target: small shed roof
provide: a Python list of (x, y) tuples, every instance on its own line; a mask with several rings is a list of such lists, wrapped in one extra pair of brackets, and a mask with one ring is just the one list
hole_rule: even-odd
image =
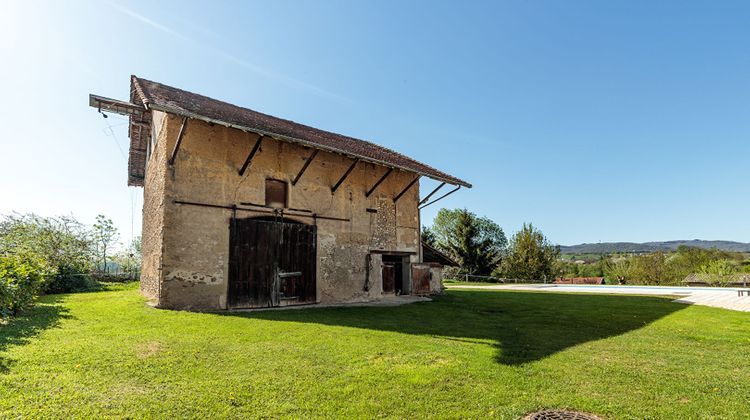
[(423, 262), (428, 263), (436, 263), (440, 264), (444, 266), (451, 266), (456, 267), (460, 265), (449, 256), (437, 249), (422, 241), (423, 258)]
[[(367, 141), (318, 129), (288, 120), (276, 117), (142, 78), (131, 76), (131, 102), (135, 104), (140, 101), (145, 108), (161, 111), (252, 132), (286, 141), (294, 142), (311, 147), (345, 155), (385, 166), (416, 173), (449, 184), (471, 188), (469, 183), (390, 149)], [(131, 172), (138, 171), (136, 175), (142, 178), (144, 159), (133, 159), (134, 146), (140, 146), (131, 142), (131, 160), (135, 161), (131, 168)]]

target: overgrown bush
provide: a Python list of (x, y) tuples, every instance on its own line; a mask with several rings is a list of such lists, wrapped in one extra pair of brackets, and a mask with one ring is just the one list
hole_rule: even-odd
[(16, 314), (32, 305), (34, 300), (42, 290), (44, 286), (44, 278), (46, 273), (41, 262), (32, 258), (6, 255), (0, 255), (0, 318), (4, 318)]
[(50, 278), (46, 283), (43, 292), (49, 294), (78, 292), (91, 291), (97, 289), (97, 283), (89, 274), (63, 273), (58, 273)]
[(46, 218), (32, 214), (25, 215), (7, 215), (0, 223), (0, 255), (12, 255), (37, 261), (49, 276), (44, 285), (43, 293), (62, 293), (88, 290), (93, 283), (88, 276), (92, 269), (96, 251), (92, 239), (92, 235), (87, 227), (71, 217)]

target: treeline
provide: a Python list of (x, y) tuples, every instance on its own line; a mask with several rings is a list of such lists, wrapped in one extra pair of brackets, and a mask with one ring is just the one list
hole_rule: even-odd
[(670, 285), (680, 284), (689, 276), (694, 275), (694, 282), (720, 285), (734, 283), (741, 274), (750, 274), (750, 265), (745, 254), (738, 252), (680, 246), (675, 252), (663, 252), (659, 251), (646, 254), (603, 254), (594, 260), (578, 262), (561, 260), (557, 262), (558, 276), (571, 277), (604, 277), (606, 282), (612, 284), (623, 283), (627, 284)]
[(508, 239), (500, 226), (488, 218), (479, 216), (465, 209), (440, 209), (431, 227), (423, 227), (422, 240), (453, 258), (460, 266), (459, 272), (447, 270), (446, 276), (466, 274), (528, 280), (533, 281), (550, 280), (554, 277), (558, 258), (560, 254), (559, 247), (550, 243), (540, 230), (529, 224), (524, 224), (522, 228)]
[(118, 244), (119, 235), (111, 220), (100, 215), (93, 226), (87, 226), (70, 216), (44, 217), (32, 214), (18, 215), (4, 215), (0, 221), (0, 319), (12, 316), (32, 305), (36, 297), (41, 294), (75, 292), (95, 289), (98, 285), (96, 278), (108, 272), (111, 266), (116, 266), (125, 271), (136, 270), (140, 265), (140, 238), (118, 252), (114, 252)]

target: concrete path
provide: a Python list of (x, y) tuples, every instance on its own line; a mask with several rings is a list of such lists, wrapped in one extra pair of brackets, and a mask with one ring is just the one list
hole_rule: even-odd
[(750, 290), (750, 289), (732, 288), (673, 287), (667, 286), (621, 286), (569, 285), (533, 284), (506, 285), (502, 284), (480, 285), (482, 286), (471, 285), (447, 284), (446, 287), (450, 289), (457, 288), (495, 290), (514, 290), (556, 292), (618, 294), (672, 296), (676, 298), (674, 302), (715, 307), (739, 311), (750, 312), (750, 297), (746, 292), (742, 297), (738, 296), (738, 290)]

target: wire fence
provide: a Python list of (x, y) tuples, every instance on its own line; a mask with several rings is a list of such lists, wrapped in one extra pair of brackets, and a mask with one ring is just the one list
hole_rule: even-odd
[(107, 270), (96, 270), (89, 274), (91, 277), (99, 281), (112, 281), (110, 282), (140, 280), (140, 269), (137, 267), (128, 269), (121, 267), (108, 267)]

